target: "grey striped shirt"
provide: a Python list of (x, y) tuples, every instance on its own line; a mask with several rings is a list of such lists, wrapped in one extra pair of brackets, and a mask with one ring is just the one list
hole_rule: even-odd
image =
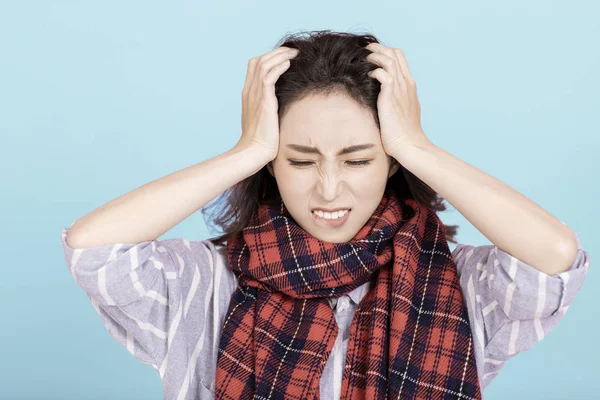
[[(147, 241), (138, 244), (120, 243), (90, 248), (72, 248), (65, 242), (69, 228), (62, 227), (61, 239), (68, 268), (75, 281), (85, 292), (111, 336), (141, 362), (151, 365), (160, 376), (165, 400), (194, 400), (213, 399), (219, 338), (230, 299), (237, 286), (237, 278), (227, 267), (226, 248), (218, 249), (208, 240), (190, 241), (183, 238)], [(589, 254), (583, 250), (577, 236), (579, 251), (570, 271), (549, 276), (515, 258), (493, 245), (473, 246), (459, 244), (452, 253), (457, 268), (474, 338), (474, 354), (482, 390), (486, 387), (501, 369), (505, 361), (539, 342), (562, 318), (582, 285), (589, 266)], [(320, 382), (320, 399), (339, 399), (350, 325), (357, 306), (370, 287), (368, 282), (336, 300), (330, 299), (339, 328), (339, 333), (331, 354), (326, 363)]]

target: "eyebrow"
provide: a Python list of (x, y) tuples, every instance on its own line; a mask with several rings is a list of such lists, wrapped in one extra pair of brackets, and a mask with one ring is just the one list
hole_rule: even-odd
[[(336, 155), (338, 156), (347, 154), (367, 149), (371, 148), (376, 145), (370, 143), (368, 144), (364, 144), (354, 145), (341, 149)], [(315, 147), (306, 146), (297, 144), (289, 144), (285, 147), (295, 150), (299, 152), (311, 154), (317, 154), (322, 155), (319, 150)]]

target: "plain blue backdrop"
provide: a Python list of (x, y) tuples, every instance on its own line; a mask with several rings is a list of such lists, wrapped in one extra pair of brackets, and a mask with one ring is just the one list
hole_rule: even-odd
[[(0, 159), (2, 174), (2, 241), (4, 245), (0, 298), (2, 321), (0, 333), (0, 399), (163, 399), (161, 381), (152, 367), (139, 362), (111, 338), (85, 294), (69, 275), (60, 243), (60, 229), (99, 206), (150, 181), (222, 153), (232, 147), (240, 137), (241, 93), (249, 59), (269, 51), (286, 32), (323, 29), (374, 34), (387, 46), (403, 48), (418, 86), (424, 131), (432, 142), (520, 191), (576, 231), (593, 260), (587, 280), (564, 319), (538, 346), (511, 359), (484, 393), (485, 399), (600, 399), (600, 351), (597, 343), (599, 291), (593, 258), (598, 251), (599, 133), (598, 117), (600, 18), (597, 1), (416, 2), (398, 1), (355, 2), (351, 1), (256, 2), (240, 1), (21, 1), (0, 4)], [(444, 223), (460, 225), (458, 241), (476, 246), (490, 242), (454, 208), (439, 214)], [(210, 233), (198, 211), (160, 238), (208, 239)]]

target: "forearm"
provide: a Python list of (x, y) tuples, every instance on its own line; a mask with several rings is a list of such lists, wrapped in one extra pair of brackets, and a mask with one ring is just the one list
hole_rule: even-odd
[(402, 165), (443, 197), (496, 246), (537, 269), (550, 275), (568, 270), (577, 255), (577, 243), (573, 232), (556, 218), (532, 201), (499, 180), (467, 163), (430, 142), (425, 145), (407, 147), (393, 157), (400, 161)]
[(87, 248), (113, 243), (139, 243), (143, 241), (156, 239), (230, 187), (257, 172), (268, 162), (260, 153), (251, 148), (239, 149), (235, 148), (210, 159), (183, 169), (148, 183), (105, 204), (79, 219), (71, 227), (68, 234), (68, 243), (73, 248)]

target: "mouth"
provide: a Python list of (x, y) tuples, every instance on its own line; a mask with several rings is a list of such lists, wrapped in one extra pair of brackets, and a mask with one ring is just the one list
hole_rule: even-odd
[[(332, 213), (324, 213), (318, 212), (318, 214), (313, 211), (311, 212), (312, 216), (316, 223), (322, 226), (331, 227), (338, 227), (343, 225), (349, 217), (351, 212), (351, 208), (343, 211), (341, 217), (338, 212)], [(331, 217), (328, 220), (327, 216)]]

